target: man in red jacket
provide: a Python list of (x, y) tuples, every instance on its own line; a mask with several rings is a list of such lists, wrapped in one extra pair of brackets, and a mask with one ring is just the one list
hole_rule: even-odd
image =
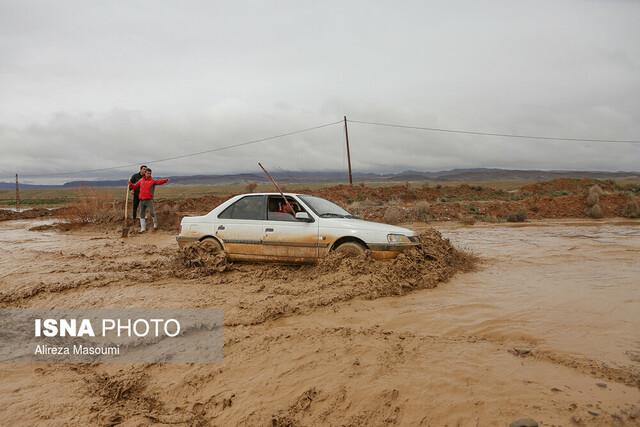
[(148, 208), (153, 221), (154, 232), (157, 229), (157, 218), (153, 203), (154, 189), (156, 185), (162, 185), (168, 182), (168, 179), (158, 179), (156, 180), (152, 178), (152, 169), (147, 168), (143, 177), (135, 183), (129, 182), (130, 189), (139, 190), (140, 208), (140, 218), (141, 234), (146, 231), (146, 212)]

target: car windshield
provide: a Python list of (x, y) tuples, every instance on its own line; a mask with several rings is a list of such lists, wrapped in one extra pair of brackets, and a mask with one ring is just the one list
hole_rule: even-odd
[(317, 197), (304, 195), (306, 196), (299, 196), (318, 216), (326, 218), (334, 217), (339, 218), (357, 218), (339, 206), (334, 203), (324, 199)]

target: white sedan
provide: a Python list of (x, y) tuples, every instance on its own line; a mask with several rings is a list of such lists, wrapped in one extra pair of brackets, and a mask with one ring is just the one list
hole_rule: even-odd
[(375, 258), (382, 259), (393, 258), (400, 252), (419, 244), (418, 234), (411, 230), (391, 225), (367, 221), (358, 218), (332, 202), (315, 196), (286, 193), (287, 203), (280, 193), (253, 193), (238, 195), (221, 204), (206, 215), (185, 217), (181, 221), (180, 233), (177, 237), (179, 246), (205, 240), (223, 250), (233, 260), (296, 262), (312, 262), (334, 250), (348, 255), (361, 254), (369, 249)]

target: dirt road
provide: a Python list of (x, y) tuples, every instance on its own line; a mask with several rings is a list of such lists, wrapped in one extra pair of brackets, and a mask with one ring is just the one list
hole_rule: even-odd
[(419, 289), (403, 277), (391, 286), (364, 265), (354, 264), (355, 274), (320, 269), (238, 265), (225, 272), (200, 277), (172, 269), (170, 259), (175, 250), (173, 236), (161, 232), (119, 240), (114, 232), (81, 231), (66, 233), (28, 231), (37, 221), (0, 222), (0, 307), (222, 307), (225, 311), (225, 358), (222, 364), (162, 365), (130, 365), (0, 364), (0, 418), (13, 424), (194, 425), (506, 425), (517, 418), (531, 417), (546, 425), (640, 425), (640, 229), (636, 223), (609, 220), (599, 223), (559, 221), (520, 225), (436, 226), (444, 236), (482, 256), (482, 265), (477, 271), (457, 274), (445, 269), (427, 280), (427, 289)]

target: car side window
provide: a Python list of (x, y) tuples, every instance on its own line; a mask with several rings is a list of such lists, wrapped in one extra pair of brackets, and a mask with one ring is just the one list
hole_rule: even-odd
[[(268, 196), (267, 209), (267, 219), (273, 221), (297, 221), (295, 217), (295, 213), (300, 212), (304, 212), (304, 210), (295, 199), (288, 197), (287, 198), (289, 205), (283, 201), (282, 196)], [(289, 206), (294, 210), (293, 214), (290, 210)]]
[(247, 196), (242, 198), (224, 210), (218, 217), (222, 219), (234, 219), (257, 220), (264, 220), (266, 211), (265, 198), (266, 197), (257, 195), (255, 196)]

